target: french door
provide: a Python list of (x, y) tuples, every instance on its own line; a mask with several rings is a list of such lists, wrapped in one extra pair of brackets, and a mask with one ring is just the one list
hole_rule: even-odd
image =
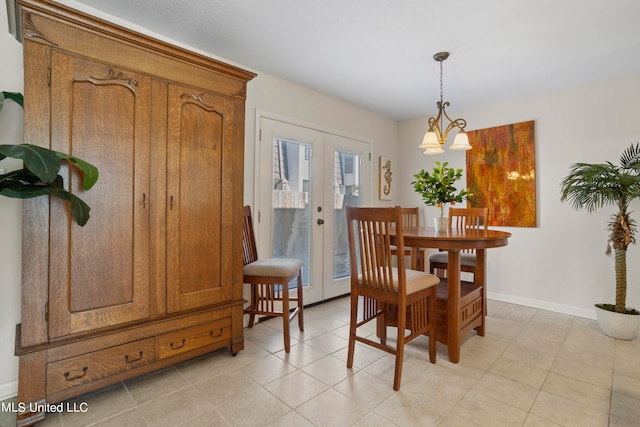
[(259, 207), (258, 224), (259, 253), (261, 257), (283, 258), (295, 258), (304, 260), (303, 277), (305, 305), (349, 293), (349, 266), (345, 206), (360, 206), (369, 204), (369, 143), (265, 117), (260, 117), (259, 165), (256, 202)]

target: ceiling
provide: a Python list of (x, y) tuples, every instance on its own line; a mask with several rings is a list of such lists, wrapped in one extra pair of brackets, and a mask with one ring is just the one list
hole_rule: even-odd
[(130, 22), (176, 41), (210, 53), (255, 71), (274, 75), (365, 108), (395, 120), (402, 120), (434, 115), (440, 92), (439, 65), (432, 57), (437, 51), (448, 51), (452, 54), (444, 64), (444, 99), (451, 102), (450, 113), (455, 117), (455, 110), (522, 96), (640, 72), (640, 0), (630, 0), (405, 0), (78, 0), (83, 4)]

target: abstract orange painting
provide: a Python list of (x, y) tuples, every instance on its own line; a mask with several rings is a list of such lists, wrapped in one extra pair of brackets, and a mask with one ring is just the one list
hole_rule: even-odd
[(467, 185), (474, 195), (468, 203), (468, 207), (489, 207), (489, 225), (520, 227), (536, 227), (536, 194), (534, 121), (524, 122), (467, 132), (472, 149), (466, 152), (466, 163)]

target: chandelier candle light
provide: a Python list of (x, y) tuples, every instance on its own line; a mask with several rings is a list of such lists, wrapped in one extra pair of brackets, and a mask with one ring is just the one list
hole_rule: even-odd
[[(446, 114), (446, 107), (450, 106), (450, 102), (443, 102), (443, 69), (442, 62), (449, 57), (449, 52), (439, 52), (432, 57), (440, 63), (440, 101), (437, 103), (438, 113), (436, 117), (430, 117), (428, 121), (429, 125), (429, 130), (427, 131), (419, 148), (424, 149), (424, 154), (430, 155), (444, 153), (442, 147), (445, 143), (448, 135), (451, 130), (455, 128), (459, 130), (450, 149), (455, 150), (468, 150), (472, 148), (470, 144), (466, 133), (464, 129), (466, 125), (466, 120), (460, 118), (453, 120)], [(444, 122), (445, 117), (449, 122), (443, 132)]]

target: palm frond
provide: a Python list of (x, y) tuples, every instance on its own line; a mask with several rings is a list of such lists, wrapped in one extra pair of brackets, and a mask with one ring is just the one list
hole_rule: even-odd
[(617, 182), (617, 177), (620, 173), (615, 166), (610, 163), (602, 164), (577, 163), (572, 165), (569, 174), (563, 180), (561, 184), (561, 201), (569, 201), (575, 210), (584, 209), (590, 213), (607, 204), (614, 204), (621, 197), (621, 189)]
[(635, 144), (631, 144), (627, 149), (625, 149), (620, 158), (620, 164), (622, 168), (628, 168), (633, 169), (640, 170), (640, 142)]

